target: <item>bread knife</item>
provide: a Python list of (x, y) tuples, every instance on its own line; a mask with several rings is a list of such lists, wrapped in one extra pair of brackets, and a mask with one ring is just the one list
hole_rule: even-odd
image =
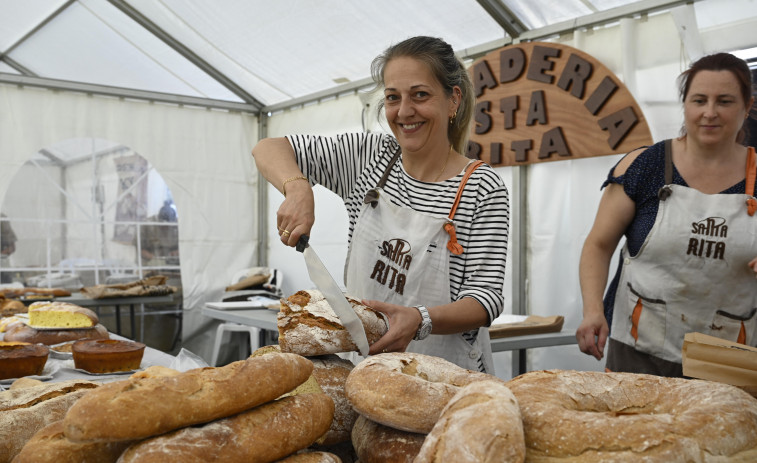
[(310, 278), (315, 285), (322, 293), (333, 310), (356, 344), (362, 356), (368, 356), (369, 345), (363, 324), (340, 288), (318, 256), (308, 242), (310, 236), (302, 234), (296, 246), (297, 251), (302, 252)]

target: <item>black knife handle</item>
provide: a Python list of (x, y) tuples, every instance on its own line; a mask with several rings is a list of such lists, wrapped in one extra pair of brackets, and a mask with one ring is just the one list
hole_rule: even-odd
[(307, 248), (309, 239), (309, 235), (301, 235), (296, 245), (296, 250), (299, 252), (304, 252), (305, 248)]

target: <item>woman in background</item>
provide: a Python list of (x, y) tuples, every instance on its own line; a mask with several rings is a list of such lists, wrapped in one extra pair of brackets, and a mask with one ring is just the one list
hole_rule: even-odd
[[(682, 377), (681, 350), (685, 333), (698, 332), (751, 345), (757, 345), (757, 229), (755, 177), (757, 171), (754, 149), (743, 146), (745, 121), (754, 102), (751, 92), (751, 72), (744, 61), (724, 52), (701, 58), (679, 77), (680, 91), (684, 112), (684, 125), (681, 137), (629, 153), (610, 171), (594, 224), (581, 252), (580, 273), (584, 318), (576, 333), (581, 351), (602, 360), (606, 340), (610, 335), (606, 365), (608, 370)], [(617, 273), (603, 299), (611, 256), (623, 235), (626, 239)]]
[(383, 108), (393, 135), (373, 133), (346, 134), (334, 137), (299, 135), (260, 141), (252, 151), (259, 171), (286, 196), (276, 215), (281, 242), (294, 247), (302, 234), (309, 234), (315, 219), (311, 184), (321, 184), (343, 198), (349, 215), (349, 251), (345, 273), (347, 292), (389, 317), (389, 331), (369, 348), (371, 353), (408, 350), (442, 357), (466, 368), (494, 373), (487, 327), (501, 312), (509, 219), (508, 192), (500, 177), (491, 167), (474, 162), (463, 156), (476, 99), (466, 70), (447, 43), (432, 37), (413, 37), (389, 48), (372, 62), (373, 79), (384, 88)]

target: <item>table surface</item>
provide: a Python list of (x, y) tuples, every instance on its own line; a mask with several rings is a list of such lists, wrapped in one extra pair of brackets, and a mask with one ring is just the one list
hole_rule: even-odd
[[(535, 334), (491, 339), (492, 351), (496, 352), (565, 345), (576, 344), (575, 331), (565, 329), (560, 332)], [(220, 320), (252, 326), (267, 330), (277, 331), (277, 315), (278, 311), (266, 308), (234, 309), (222, 310), (208, 307), (204, 307), (201, 312), (206, 316)]]
[[(55, 358), (51, 352), (43, 371), (44, 380), (54, 382), (76, 379), (81, 380), (87, 380), (99, 382), (108, 382), (120, 380), (128, 378), (131, 373), (105, 374), (90, 374), (74, 368), (73, 359)], [(146, 347), (141, 365), (141, 369), (157, 365), (167, 367), (171, 366), (176, 357), (153, 348)], [(7, 380), (1, 380), (0, 386), (7, 388), (11, 381)], [(112, 333), (110, 333), (110, 339), (127, 339)], [(0, 332), (0, 341), (3, 340), (4, 334)], [(52, 378), (47, 378), (47, 376), (52, 376)]]

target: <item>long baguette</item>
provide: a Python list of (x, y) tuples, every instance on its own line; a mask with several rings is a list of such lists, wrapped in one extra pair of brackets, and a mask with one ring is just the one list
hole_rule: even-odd
[(96, 382), (72, 380), (55, 383), (50, 383), (0, 392), (0, 463), (10, 462), (15, 455), (19, 453), (28, 440), (40, 429), (51, 423), (62, 419), (69, 408), (82, 396), (92, 388), (99, 387)]
[(113, 463), (129, 445), (131, 441), (117, 442), (74, 443), (67, 439), (63, 433), (63, 424), (62, 419), (44, 427), (35, 434), (26, 444), (21, 451), (14, 459), (12, 463)]
[(289, 391), (308, 379), (313, 369), (312, 361), (295, 354), (270, 354), (259, 357), (253, 357), (218, 368), (195, 369), (174, 376), (142, 377), (133, 377), (126, 380), (106, 384), (88, 394), (69, 410), (64, 420), (64, 431), (67, 438), (76, 442), (99, 441), (118, 441), (142, 439), (191, 425), (207, 422), (235, 414), (272, 400)]
[(275, 461), (307, 447), (328, 430), (334, 413), (333, 401), (323, 393), (290, 396), (264, 404), (251, 410), (197, 427), (189, 427), (139, 442), (128, 448), (119, 458), (118, 463), (163, 463), (167, 461), (174, 461), (186, 463), (228, 462), (262, 463)]

